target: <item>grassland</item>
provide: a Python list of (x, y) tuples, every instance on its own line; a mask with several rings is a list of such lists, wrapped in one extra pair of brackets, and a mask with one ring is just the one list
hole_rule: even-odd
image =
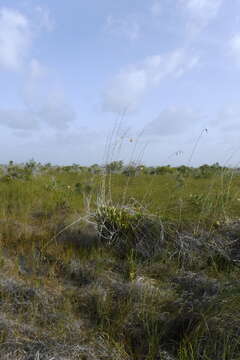
[(56, 359), (177, 360), (240, 360), (240, 280), (240, 175), (237, 171), (216, 166), (197, 169), (187, 168), (116, 168), (116, 164), (105, 172), (99, 167), (84, 168), (76, 165), (67, 167), (42, 166), (33, 162), (20, 166), (11, 163), (1, 169), (0, 182), (0, 265), (1, 269), (0, 290), (0, 359)]

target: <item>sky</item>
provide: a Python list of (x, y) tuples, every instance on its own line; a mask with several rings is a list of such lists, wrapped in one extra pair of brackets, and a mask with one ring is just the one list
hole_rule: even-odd
[(0, 163), (27, 161), (32, 158), (43, 163), (64, 164), (78, 163), (84, 165), (119, 160), (140, 162), (149, 165), (189, 165), (194, 166), (218, 162), (224, 165), (239, 166), (240, 156), (240, 0), (87, 0), (0, 0)]

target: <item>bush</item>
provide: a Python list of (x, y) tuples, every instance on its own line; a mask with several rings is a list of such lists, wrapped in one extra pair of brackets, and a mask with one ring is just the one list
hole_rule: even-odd
[(97, 230), (101, 242), (117, 250), (118, 254), (123, 255), (129, 254), (132, 250), (142, 257), (147, 258), (154, 256), (161, 251), (164, 237), (164, 232), (162, 224), (158, 218), (143, 214), (141, 211), (126, 207), (100, 206), (95, 215), (95, 220), (97, 224)]

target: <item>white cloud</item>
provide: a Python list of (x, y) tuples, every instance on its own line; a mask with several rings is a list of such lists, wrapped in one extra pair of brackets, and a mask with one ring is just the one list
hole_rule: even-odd
[[(33, 39), (37, 37), (42, 30), (52, 30), (54, 26), (54, 23), (51, 17), (49, 10), (39, 6), (37, 6), (31, 18), (18, 11), (19, 10), (4, 7), (0, 8), (0, 69), (17, 71), (23, 68), (29, 60), (30, 52)], [(35, 60), (35, 66), (37, 61)]]
[(13, 129), (25, 131), (29, 132), (38, 129), (47, 125), (51, 128), (56, 129), (63, 130), (68, 128), (75, 118), (75, 113), (73, 109), (69, 104), (63, 91), (59, 85), (54, 85), (54, 82), (46, 68), (36, 59), (32, 59), (26, 71), (26, 76), (23, 88), (23, 99), (24, 105), (20, 108), (4, 108), (0, 109), (0, 125)]
[(15, 10), (5, 8), (1, 8), (0, 11), (0, 68), (11, 70), (17, 70), (21, 67), (30, 47), (31, 41), (32, 35), (31, 37), (30, 25), (28, 19), (23, 15), (19, 12)]
[(22, 132), (28, 130), (35, 130), (47, 125), (52, 128), (61, 130), (66, 129), (75, 118), (75, 114), (71, 106), (69, 105), (63, 92), (59, 86), (54, 86), (47, 69), (35, 58), (30, 58), (31, 55), (30, 50), (32, 42), (37, 36), (40, 29), (45, 29), (50, 30), (52, 23), (50, 17), (49, 12), (40, 7), (36, 8), (37, 16), (34, 13), (35, 24), (33, 19), (30, 21), (27, 17), (16, 10), (5, 8), (0, 8), (0, 70), (25, 70), (22, 72), (25, 76), (23, 86), (23, 99), (24, 105), (20, 108), (0, 108), (0, 125)]
[(47, 68), (40, 63), (36, 58), (32, 58), (29, 63), (25, 70), (25, 77), (23, 85), (23, 98), (24, 102), (28, 107), (35, 108), (46, 102), (46, 98), (50, 95), (50, 88), (52, 88), (52, 79), (50, 79), (49, 72)]
[(73, 109), (67, 102), (64, 96), (61, 92), (56, 92), (51, 94), (43, 105), (37, 110), (39, 121), (43, 121), (53, 128), (57, 129), (62, 130), (66, 129), (75, 118), (75, 113)]
[[(87, 128), (69, 129), (64, 132), (39, 130), (30, 137), (26, 137), (26, 132), (19, 130), (10, 133), (6, 143), (4, 139), (3, 133), (0, 133), (0, 161), (6, 163), (8, 160), (13, 159), (19, 162), (26, 161), (32, 158), (43, 163), (50, 162), (56, 164), (73, 163), (92, 164), (97, 162), (101, 163), (101, 156), (104, 151), (104, 141), (102, 134)], [(14, 147), (9, 144), (15, 143)]]
[(21, 77), (23, 90), (22, 97), (23, 106), (4, 107), (0, 108), (0, 126), (5, 130), (1, 132), (14, 134), (17, 138), (38, 137), (41, 142), (44, 131), (49, 132), (56, 133), (66, 132), (75, 118), (75, 113), (71, 105), (70, 106), (63, 91), (59, 85), (54, 85), (54, 82), (50, 75), (49, 70), (36, 58), (32, 57), (31, 51), (33, 41), (37, 39), (43, 30), (53, 30), (53, 23), (48, 10), (38, 7), (33, 10), (26, 9), (26, 15), (14, 9), (0, 7), (0, 71), (21, 71), (22, 75)]
[(153, 16), (157, 16), (161, 15), (162, 11), (162, 4), (160, 0), (155, 0), (152, 6), (151, 7), (151, 12)]
[(195, 32), (207, 26), (209, 23), (211, 21), (216, 17), (220, 9), (223, 0), (179, 0), (180, 5), (187, 14), (189, 17), (189, 21), (187, 25), (191, 31)]
[(46, 69), (37, 59), (33, 58), (34, 59), (31, 59), (29, 66), (29, 75), (32, 80), (41, 78), (45, 75), (47, 70)]
[(193, 127), (199, 125), (200, 117), (198, 113), (189, 108), (170, 107), (161, 111), (157, 118), (147, 125), (145, 131), (145, 135), (152, 136), (157, 136), (176, 135), (185, 132), (189, 127)]
[(6, 126), (12, 129), (31, 130), (36, 129), (38, 128), (38, 124), (35, 113), (26, 109), (0, 109), (0, 125), (5, 126)]
[(50, 13), (49, 9), (39, 6), (38, 7), (37, 5), (36, 10), (38, 17), (38, 21), (39, 27), (45, 29), (49, 31), (51, 31), (54, 29), (55, 25), (55, 23)]
[(124, 71), (118, 75), (116, 77), (105, 93), (104, 100), (104, 110), (109, 111), (120, 113), (124, 111), (130, 111), (135, 110), (145, 92), (147, 88), (147, 76), (144, 70), (132, 69), (128, 71)]
[(240, 33), (236, 33), (230, 40), (230, 48), (231, 54), (235, 57), (236, 61), (236, 62), (240, 64)]
[(125, 37), (132, 41), (138, 39), (138, 38), (140, 34), (140, 27), (135, 17), (133, 16), (129, 16), (125, 18), (116, 18), (111, 15), (107, 17), (105, 29), (110, 32), (116, 35)]
[(7, 127), (11, 129), (19, 130), (23, 130), (27, 135), (27, 132), (39, 129), (41, 126), (46, 127), (46, 125), (53, 129), (64, 130), (68, 128), (71, 123), (75, 118), (75, 114), (73, 109), (67, 104), (65, 100), (60, 98), (57, 96), (53, 97), (49, 101), (42, 105), (37, 108), (30, 107), (26, 107), (19, 109), (0, 109), (0, 125)]
[(163, 55), (156, 55), (148, 57), (140, 63), (136, 65), (132, 65), (120, 72), (113, 80), (105, 92), (103, 106), (104, 110), (119, 113), (126, 111), (134, 111), (137, 107), (148, 90), (160, 85), (163, 79), (170, 76), (175, 77), (180, 77), (187, 71), (198, 65), (198, 58), (195, 56), (190, 56), (182, 49)]
[(218, 114), (213, 124), (218, 127), (225, 133), (226, 132), (233, 132), (237, 131), (237, 133), (239, 133), (240, 127), (239, 118), (240, 120), (240, 107), (238, 106), (228, 106), (221, 110)]

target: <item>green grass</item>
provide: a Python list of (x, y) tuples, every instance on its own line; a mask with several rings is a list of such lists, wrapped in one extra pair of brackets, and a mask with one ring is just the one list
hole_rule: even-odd
[(197, 170), (185, 176), (177, 170), (159, 175), (143, 173), (137, 176), (127, 176), (122, 173), (113, 173), (106, 176), (70, 168), (53, 168), (41, 169), (37, 175), (24, 171), (19, 172), (14, 168), (15, 176), (0, 176), (0, 267), (1, 271), (0, 292), (0, 358), (32, 359), (52, 359), (110, 359), (153, 360), (166, 359), (195, 360), (240, 360), (239, 330), (240, 326), (239, 306), (240, 302), (239, 267), (240, 253), (240, 175), (225, 170), (213, 172), (204, 176), (196, 176)]

